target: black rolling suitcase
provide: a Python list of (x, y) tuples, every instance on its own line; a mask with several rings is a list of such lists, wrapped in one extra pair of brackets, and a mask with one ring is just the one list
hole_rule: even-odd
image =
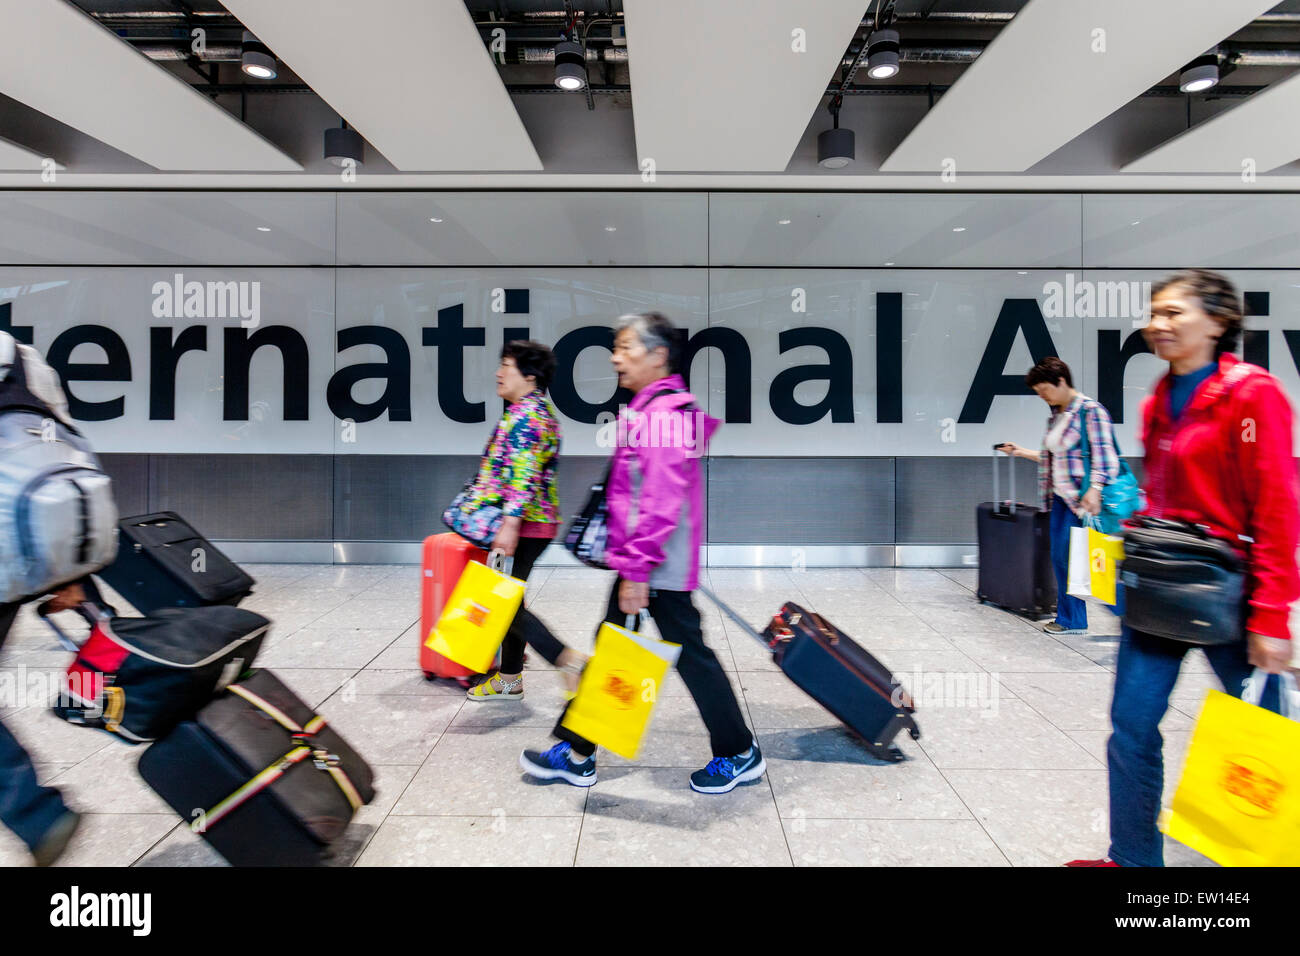
[(254, 580), (178, 515), (172, 511), (124, 518), (119, 521), (120, 541), (116, 560), (97, 574), (145, 615), (164, 607), (189, 607), (205, 605), (237, 604), (252, 591)]
[(330, 847), (344, 831), (358, 808), (374, 799), (373, 774), (366, 761), (270, 671), (260, 670), (220, 693), (190, 721), (186, 721), (149, 747), (139, 762), (139, 772), (146, 782), (233, 866), (319, 866), (327, 862)]
[(1039, 508), (1015, 502), (1014, 460), (1010, 472), (1010, 500), (1000, 501), (997, 463), (998, 453), (994, 447), (994, 500), (977, 506), (977, 528), (979, 560), (977, 594), (978, 599), (1021, 614), (1043, 616), (1055, 612), (1057, 599), (1056, 583), (1051, 561), (1050, 534), (1050, 514)]
[(905, 728), (913, 739), (919, 739), (921, 733), (915, 721), (912, 700), (887, 667), (823, 617), (787, 601), (761, 634), (707, 589), (700, 588), (727, 615), (772, 651), (775, 663), (795, 683), (864, 741), (868, 750), (879, 759), (895, 763), (906, 756), (891, 742)]

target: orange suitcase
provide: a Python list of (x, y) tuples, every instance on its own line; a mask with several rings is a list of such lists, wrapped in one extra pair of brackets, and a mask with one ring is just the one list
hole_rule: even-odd
[(454, 662), (428, 648), (425, 644), (463, 570), (471, 560), (486, 562), (488, 556), (487, 552), (474, 546), (457, 534), (449, 532), (428, 537), (424, 540), (422, 561), (420, 666), (426, 678), (432, 680), (439, 677), (454, 679), (468, 687), (471, 678), (478, 673)]

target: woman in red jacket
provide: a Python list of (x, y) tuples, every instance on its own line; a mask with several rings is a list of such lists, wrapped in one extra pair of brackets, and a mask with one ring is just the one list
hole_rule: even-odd
[[(1244, 638), (1238, 643), (1203, 648), (1226, 691), (1241, 696), (1243, 682), (1256, 667), (1275, 674), (1288, 667), (1292, 655), (1288, 619), (1291, 604), (1300, 596), (1296, 557), (1300, 504), (1292, 445), (1292, 409), (1281, 386), (1266, 370), (1240, 361), (1234, 353), (1243, 326), (1239, 295), (1229, 279), (1204, 269), (1175, 273), (1152, 289), (1151, 320), (1144, 333), (1148, 345), (1170, 368), (1141, 407), (1148, 516), (1202, 525), (1210, 535), (1230, 542), (1246, 561), (1248, 606)], [(1111, 713), (1113, 731), (1108, 743), (1111, 845), (1108, 860), (1071, 862), (1076, 866), (1163, 866), (1163, 839), (1157, 828), (1163, 785), (1162, 739), (1158, 729), (1188, 645), (1123, 626)], [(1277, 711), (1276, 681), (1271, 681), (1264, 705)]]

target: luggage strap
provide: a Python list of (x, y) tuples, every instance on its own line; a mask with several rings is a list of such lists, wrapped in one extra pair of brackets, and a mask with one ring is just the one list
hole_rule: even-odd
[(272, 704), (238, 684), (232, 684), (226, 689), (244, 699), (289, 731), (298, 745), (217, 804), (211, 810), (199, 815), (191, 826), (191, 831), (198, 832), (223, 818), (276, 781), (292, 766), (311, 756), (317, 768), (329, 774), (350, 804), (354, 812), (362, 807), (364, 803), (354, 785), (339, 764), (339, 758), (323, 749), (309, 745), (309, 740), (328, 724), (322, 716), (316, 715), (302, 727)]

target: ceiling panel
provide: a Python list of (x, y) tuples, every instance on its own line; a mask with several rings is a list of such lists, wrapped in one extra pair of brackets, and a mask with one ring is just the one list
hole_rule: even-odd
[(227, 0), (226, 7), (393, 165), (403, 171), (493, 171), (542, 169), (541, 161), (513, 105), (463, 0), (370, 0), (362, 6), (350, 0)]
[(1277, 0), (1229, 0), (1196, 4), (1193, 17), (1185, 0), (1087, 0), (1030, 0), (880, 168), (886, 172), (941, 171), (950, 158), (958, 175), (964, 172), (1022, 172), (1274, 6)]
[[(784, 171), (868, 7), (864, 0), (715, 0), (704, 5), (696, 0), (624, 0), (637, 153), (640, 161), (653, 160), (655, 171), (741, 172)], [(796, 52), (800, 36), (806, 49)]]
[(4, 28), (0, 33), (0, 92), (159, 169), (171, 171), (300, 171), (302, 167), (235, 117), (144, 56), (64, 0), (25, 0), (4, 3)]
[(1123, 167), (1123, 172), (1152, 173), (1243, 173), (1249, 168), (1260, 174), (1287, 164), (1300, 157), (1300, 79), (1299, 73), (1255, 94), (1170, 140)]
[[(0, 170), (10, 171), (31, 170), (42, 170), (42, 163), (46, 157), (6, 139), (0, 138)], [(56, 165), (56, 169), (61, 168)]]

